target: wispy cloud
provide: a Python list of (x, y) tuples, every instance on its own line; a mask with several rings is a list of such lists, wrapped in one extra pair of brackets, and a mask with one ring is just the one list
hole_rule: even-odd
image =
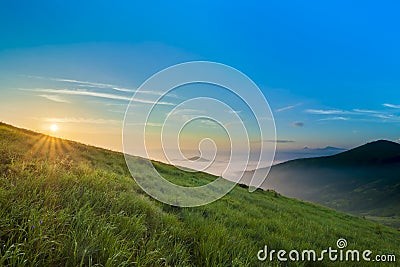
[(303, 127), (304, 125), (304, 123), (302, 122), (294, 122), (290, 124), (291, 126), (296, 127)]
[[(78, 80), (74, 79), (60, 78), (49, 77), (37, 76), (33, 76), (29, 75), (26, 77), (32, 78), (54, 81), (62, 83), (66, 83), (73, 84), (79, 87), (86, 88), (108, 89), (112, 89), (117, 91), (131, 93), (135, 93), (152, 95), (156, 95), (160, 96), (165, 94), (163, 92), (146, 90), (137, 91), (137, 89), (127, 88), (119, 86), (114, 84), (95, 82)], [(174, 94), (168, 92), (167, 96), (170, 97), (178, 98), (179, 97)]]
[(276, 112), (279, 112), (277, 113), (289, 110), (299, 106), (303, 104), (301, 103), (297, 103), (297, 104), (284, 107), (277, 109)]
[[(89, 91), (78, 90), (64, 89), (57, 89), (39, 88), (29, 89), (23, 88), (19, 88), (19, 90), (27, 91), (31, 91), (45, 93), (60, 94), (67, 95), (71, 95), (86, 96), (102, 98), (117, 100), (130, 101), (131, 99), (130, 97), (113, 94), (97, 92)], [(135, 97), (132, 101), (140, 103), (149, 104), (153, 104), (156, 102), (150, 100), (140, 99)], [(168, 102), (160, 101), (156, 103), (159, 105), (173, 105), (175, 104)]]
[(168, 113), (168, 116), (173, 115), (196, 115), (205, 114), (205, 111), (203, 110), (195, 109), (184, 108), (180, 109), (174, 109)]
[(391, 120), (398, 121), (400, 120), (400, 116), (398, 116), (391, 114), (373, 114), (374, 117), (380, 118), (386, 120)]
[(346, 121), (350, 119), (351, 118), (346, 117), (336, 116), (337, 117), (332, 117), (320, 119), (320, 121)]
[(278, 139), (277, 139), (275, 140), (264, 140), (264, 142), (277, 143), (292, 143), (296, 141), (292, 140)]
[(235, 111), (236, 110), (228, 110), (228, 113), (233, 114), (237, 114), (237, 115), (241, 113), (243, 111), (239, 110)]
[(96, 92), (79, 90), (61, 89), (57, 89), (37, 88), (32, 89), (18, 88), (21, 90), (25, 91), (29, 91), (58, 94), (71, 95), (89, 96), (96, 97), (112, 99), (129, 101), (130, 99), (129, 97), (117, 95), (113, 94)]
[(305, 110), (307, 113), (314, 114), (328, 115), (341, 114), (353, 114), (353, 112), (341, 110), (333, 109), (326, 110), (318, 109), (307, 109)]
[(358, 109), (353, 109), (354, 112), (361, 113), (366, 113), (370, 114), (377, 113), (381, 113), (381, 111), (374, 110)]
[[(355, 108), (351, 110), (331, 109), (308, 109), (304, 111), (311, 114), (322, 115), (326, 115), (325, 118), (318, 119), (318, 121), (346, 121), (351, 120), (351, 121), (388, 122), (396, 122), (400, 121), (400, 117), (395, 114), (391, 114), (388, 110), (376, 110)], [(388, 104), (383, 104), (383, 106), (395, 109), (400, 109), (400, 105)], [(348, 116), (339, 116), (341, 115), (350, 115)], [(338, 115), (336, 116), (328, 116), (330, 115)]]
[(400, 109), (400, 105), (398, 105), (392, 104), (387, 103), (383, 104), (383, 106), (391, 108)]
[(55, 102), (66, 103), (71, 103), (65, 99), (64, 99), (58, 95), (54, 95), (40, 94), (42, 95), (37, 95), (39, 96)]
[(122, 121), (116, 120), (107, 119), (89, 118), (64, 117), (62, 118), (41, 118), (42, 121), (53, 123), (74, 123), (93, 124), (118, 124), (122, 123)]
[(208, 119), (199, 119), (199, 121), (200, 123), (205, 125), (209, 127), (215, 127), (219, 125), (218, 123), (212, 120)]
[(29, 76), (27, 77), (33, 78), (47, 80), (61, 82), (66, 83), (70, 83), (74, 84), (78, 86), (82, 86), (96, 88), (108, 88), (123, 92), (134, 92), (137, 90), (133, 89), (120, 87), (116, 85), (105, 83), (93, 82), (77, 80), (73, 79), (57, 78), (48, 77), (36, 76)]

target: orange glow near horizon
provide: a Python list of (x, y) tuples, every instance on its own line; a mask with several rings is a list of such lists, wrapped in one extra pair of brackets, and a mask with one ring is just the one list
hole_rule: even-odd
[(59, 128), (57, 124), (54, 124), (50, 125), (50, 129), (52, 132), (56, 132), (60, 129)]

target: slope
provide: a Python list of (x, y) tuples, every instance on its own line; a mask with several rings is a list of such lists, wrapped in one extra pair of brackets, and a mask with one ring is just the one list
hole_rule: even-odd
[[(51, 137), (6, 125), (0, 125), (0, 265), (17, 266), (223, 266), (347, 266), (376, 266), (376, 264), (364, 262), (276, 262), (269, 263), (257, 261), (257, 252), (266, 245), (271, 249), (298, 249), (313, 249), (317, 251), (336, 246), (337, 238), (347, 238), (349, 249), (370, 249), (375, 254), (393, 254), (399, 257), (400, 231), (313, 204), (285, 197), (273, 192), (258, 191), (250, 194), (245, 188), (237, 187), (223, 198), (209, 205), (197, 208), (179, 208), (162, 204), (145, 195), (129, 175), (122, 154)], [(200, 184), (216, 178), (204, 173), (187, 173), (162, 163), (154, 164), (168, 179), (190, 185)], [(141, 159), (138, 158), (138, 175), (145, 175), (146, 169), (140, 166)], [(395, 266), (395, 263), (387, 263), (383, 266)]]

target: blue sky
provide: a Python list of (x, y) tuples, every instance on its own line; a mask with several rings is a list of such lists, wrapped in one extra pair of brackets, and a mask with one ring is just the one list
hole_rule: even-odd
[[(400, 4), (396, 1), (280, 1), (236, 3), (226, 1), (176, 2), (148, 1), (139, 4), (132, 1), (22, 1), (8, 1), (0, 3), (0, 108), (1, 120), (24, 127), (46, 132), (49, 123), (58, 123), (60, 127), (59, 135), (64, 137), (115, 149), (120, 149), (121, 122), (127, 102), (136, 88), (151, 75), (171, 65), (193, 60), (207, 60), (227, 64), (245, 73), (259, 86), (271, 106), (277, 127), (278, 147), (284, 149), (327, 146), (352, 147), (377, 139), (399, 140), (400, 136), (400, 18), (398, 14)], [(83, 90), (91, 93), (70, 93)]]

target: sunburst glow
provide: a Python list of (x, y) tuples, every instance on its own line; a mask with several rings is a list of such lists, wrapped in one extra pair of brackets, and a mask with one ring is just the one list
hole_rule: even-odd
[(58, 131), (59, 128), (57, 124), (54, 124), (50, 125), (50, 129), (53, 133), (54, 132)]

